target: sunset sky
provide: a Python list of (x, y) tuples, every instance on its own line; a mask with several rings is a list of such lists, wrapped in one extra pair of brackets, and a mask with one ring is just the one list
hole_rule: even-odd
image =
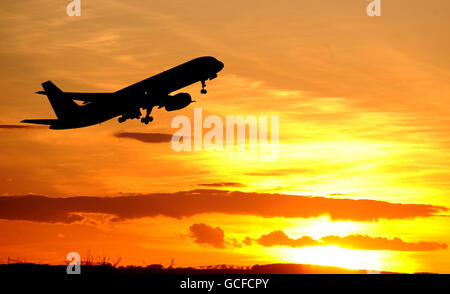
[[(121, 265), (170, 264), (173, 258), (175, 266), (196, 266), (216, 264), (250, 265), (268, 263), (300, 263), (386, 271), (450, 273), (450, 154), (450, 1), (382, 0), (381, 17), (369, 17), (366, 13), (367, 0), (224, 1), (158, 1), (82, 0), (81, 17), (69, 17), (66, 13), (67, 0), (15, 0), (0, 3), (0, 264), (11, 258), (29, 262), (62, 264), (68, 252), (78, 251), (82, 258), (100, 256), (121, 260)], [(56, 118), (46, 97), (33, 94), (41, 89), (41, 83), (50, 80), (63, 90), (75, 92), (112, 92), (199, 56), (214, 56), (226, 65), (216, 79), (207, 82), (208, 95), (200, 95), (200, 83), (185, 88), (198, 102), (180, 111), (153, 110), (154, 121), (147, 126), (135, 120), (119, 124), (116, 119), (86, 128), (60, 131), (19, 123), (26, 118)], [(240, 151), (208, 151), (174, 152), (169, 139), (178, 130), (171, 127), (172, 119), (179, 114), (193, 118), (195, 107), (202, 109), (203, 116), (279, 116), (279, 152), (276, 161), (262, 161), (260, 152)]]

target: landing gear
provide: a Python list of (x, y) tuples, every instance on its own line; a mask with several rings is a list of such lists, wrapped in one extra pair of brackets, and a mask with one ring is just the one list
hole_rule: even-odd
[(118, 122), (121, 123), (122, 123), (129, 119), (137, 119), (141, 117), (142, 115), (140, 111), (140, 109), (137, 109), (139, 110), (133, 112), (125, 113), (121, 116), (118, 118)]
[(203, 80), (202, 82), (201, 80), (202, 86), (202, 88), (200, 92), (202, 93), (200, 94), (206, 94), (207, 92), (206, 88), (205, 90), (206, 84), (207, 83)]
[(153, 121), (153, 117), (150, 116), (150, 117), (147, 118), (147, 117), (142, 118), (141, 121), (142, 123), (147, 124), (148, 124), (148, 123)]
[(148, 124), (148, 123), (153, 121), (153, 117), (151, 116), (150, 115), (151, 112), (153, 107), (149, 108), (144, 109), (146, 110), (146, 115), (141, 120), (142, 123), (147, 124)]

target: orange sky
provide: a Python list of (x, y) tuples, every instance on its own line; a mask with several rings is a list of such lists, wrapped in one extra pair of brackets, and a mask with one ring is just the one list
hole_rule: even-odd
[[(36, 262), (62, 263), (68, 252), (122, 259), (121, 264), (170, 264), (172, 257), (178, 266), (196, 266), (222, 263), (244, 265), (259, 263), (292, 262), (406, 272), (425, 271), (450, 273), (450, 230), (448, 189), (450, 185), (450, 120), (450, 56), (448, 1), (382, 0), (382, 16), (373, 18), (366, 16), (367, 1), (226, 1), (148, 1), (82, 0), (82, 16), (69, 18), (65, 12), (67, 1), (3, 1), (0, 5), (0, 87), (0, 203), (0, 263), (12, 258)], [(133, 120), (119, 125), (116, 120), (83, 129), (56, 131), (40, 127), (16, 128), (23, 118), (53, 118), (54, 114), (45, 96), (34, 95), (44, 81), (51, 80), (63, 90), (98, 92), (114, 91), (196, 57), (210, 54), (225, 63), (217, 79), (208, 82), (208, 94), (200, 97), (198, 84), (186, 88), (198, 102), (179, 112), (154, 111), (155, 121), (147, 126)], [(257, 152), (174, 152), (165, 137), (153, 134), (174, 134), (170, 121), (178, 114), (193, 117), (194, 107), (202, 107), (203, 115), (279, 116), (279, 154), (276, 162), (263, 162)], [(94, 196), (118, 197), (120, 203), (97, 200)], [(205, 196), (195, 208), (188, 205)], [(21, 197), (29, 194), (41, 195), (45, 198)], [(52, 198), (83, 196), (59, 201)], [(160, 143), (149, 142), (149, 138), (162, 139)], [(214, 190), (245, 192), (228, 193)]]

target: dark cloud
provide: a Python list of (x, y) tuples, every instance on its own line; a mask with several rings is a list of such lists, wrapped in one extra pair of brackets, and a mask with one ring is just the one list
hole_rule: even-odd
[(245, 187), (245, 185), (241, 183), (233, 182), (217, 182), (215, 183), (209, 183), (199, 184), (199, 186), (212, 187)]
[[(419, 241), (418, 243), (406, 242), (398, 238), (390, 239), (382, 237), (372, 237), (364, 235), (350, 235), (342, 237), (338, 236), (327, 236), (323, 237), (319, 240), (315, 240), (308, 236), (305, 236), (295, 239), (289, 237), (282, 231), (278, 230), (272, 232), (257, 239), (255, 241), (261, 245), (268, 247), (275, 246), (283, 246), (296, 247), (313, 246), (336, 245), (342, 248), (365, 250), (381, 250), (404, 251), (429, 251), (447, 248), (447, 244), (443, 243)], [(248, 240), (249, 238), (247, 237), (244, 244), (252, 244)]]
[(133, 139), (146, 143), (159, 143), (170, 142), (172, 139), (172, 134), (156, 133), (148, 133), (128, 132), (122, 132), (114, 134), (115, 137), (122, 138), (126, 138)]
[(214, 228), (214, 227), (201, 223), (197, 224), (193, 224), (190, 228), (190, 235), (194, 240), (195, 243), (202, 245), (210, 245), (216, 248), (225, 248), (225, 244), (224, 231), (219, 227)]
[(322, 241), (328, 244), (333, 244), (338, 245), (345, 248), (354, 248), (364, 250), (386, 250), (409, 251), (429, 251), (447, 248), (447, 244), (443, 243), (431, 242), (427, 242), (421, 241), (417, 243), (413, 243), (405, 242), (399, 238), (390, 239), (382, 237), (375, 237), (375, 238), (364, 235), (351, 235), (342, 237), (338, 236), (326, 236), (321, 238)]
[(10, 196), (0, 197), (0, 219), (25, 220), (48, 222), (59, 222), (70, 223), (81, 219), (72, 213), (101, 213), (114, 215), (120, 220), (147, 217), (152, 217), (160, 215), (177, 218), (187, 217), (204, 213), (221, 213), (235, 215), (249, 215), (265, 217), (304, 218), (317, 217), (328, 214), (332, 220), (374, 221), (381, 219), (405, 219), (419, 217), (427, 217), (448, 211), (445, 207), (421, 204), (404, 204), (373, 200), (365, 200), (343, 199), (277, 194), (256, 193), (220, 190), (206, 190), (201, 189), (171, 193), (157, 193), (145, 195), (106, 197), (93, 197), (89, 196), (61, 198), (56, 198), (41, 196)]
[(8, 130), (19, 129), (34, 129), (39, 128), (38, 126), (24, 125), (5, 124), (4, 124), (0, 124), (0, 129)]
[(293, 239), (287, 236), (283, 231), (278, 230), (262, 236), (256, 241), (260, 244), (267, 247), (279, 245), (284, 246), (297, 247), (312, 246), (320, 244), (317, 240), (315, 240), (308, 236), (304, 236), (297, 239)]

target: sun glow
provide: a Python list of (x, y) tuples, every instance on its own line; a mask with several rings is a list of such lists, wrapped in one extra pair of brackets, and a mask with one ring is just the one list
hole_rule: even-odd
[(383, 269), (382, 260), (382, 253), (379, 251), (371, 251), (347, 249), (343, 249), (336, 245), (330, 245), (326, 246), (320, 246), (286, 249), (284, 253), (285, 259), (291, 262), (306, 264), (311, 264), (341, 267), (351, 269), (360, 269), (379, 270)]
[(324, 216), (319, 218), (307, 220), (307, 224), (302, 226), (301, 229), (302, 233), (311, 237), (315, 239), (319, 239), (322, 237), (329, 235), (337, 235), (342, 236), (360, 232), (364, 224), (359, 223), (350, 221), (331, 221), (328, 216)]

